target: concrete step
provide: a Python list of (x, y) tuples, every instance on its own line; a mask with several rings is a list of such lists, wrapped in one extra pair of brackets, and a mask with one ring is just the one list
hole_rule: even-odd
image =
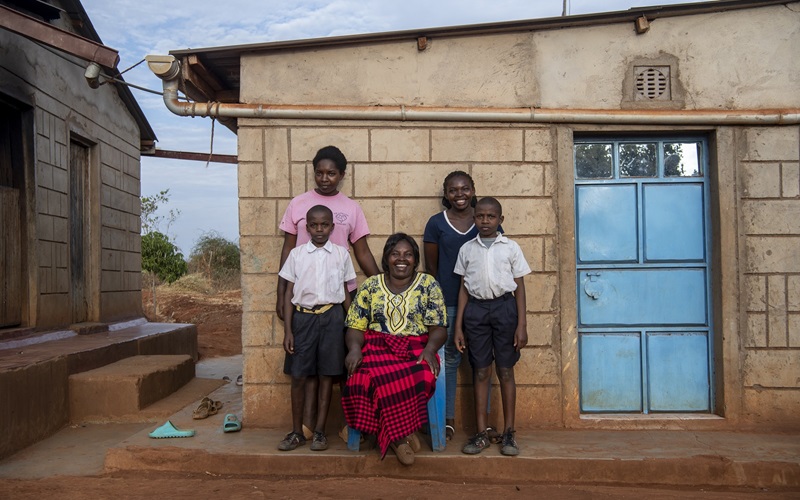
[(69, 397), (70, 419), (73, 423), (85, 422), (110, 421), (139, 411), (173, 393), (193, 379), (195, 375), (194, 361), (191, 356), (185, 355), (143, 355), (130, 357), (89, 371), (71, 375), (69, 379)]
[(68, 379), (70, 375), (87, 371), (136, 355), (185, 354), (197, 359), (197, 329), (193, 324), (149, 323), (142, 318), (129, 321), (109, 324), (106, 332), (81, 335), (72, 330), (53, 332), (37, 332), (0, 341), (0, 413), (0, 427), (4, 439), (0, 439), (0, 459), (53, 434), (69, 422)]
[(422, 447), (412, 467), (401, 466), (391, 450), (383, 461), (378, 451), (363, 445), (361, 452), (349, 451), (345, 442), (334, 433), (328, 432), (329, 449), (322, 452), (311, 451), (308, 443), (291, 452), (277, 451), (277, 445), (291, 428), (270, 429), (253, 427), (245, 420), (241, 432), (223, 433), (224, 413), (242, 414), (242, 405), (248, 390), (229, 382), (209, 395), (210, 399), (222, 401), (224, 405), (221, 413), (202, 420), (192, 420), (193, 404), (170, 416), (169, 420), (180, 429), (197, 431), (193, 437), (180, 439), (150, 439), (147, 434), (159, 425), (154, 424), (106, 450), (105, 472), (144, 471), (240, 476), (311, 477), (360, 477), (366, 480), (376, 476), (452, 482), (516, 483), (590, 484), (640, 486), (761, 488), (798, 491), (800, 487), (800, 436), (793, 434), (699, 431), (631, 431), (519, 429), (516, 437), (521, 451), (518, 457), (501, 456), (498, 444), (477, 455), (465, 455), (460, 451), (469, 436), (460, 429), (442, 452), (432, 452), (428, 437), (422, 436)]

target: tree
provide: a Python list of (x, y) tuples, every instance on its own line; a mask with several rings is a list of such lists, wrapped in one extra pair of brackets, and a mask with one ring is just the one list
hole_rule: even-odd
[(161, 205), (166, 205), (169, 201), (169, 189), (166, 189), (153, 196), (141, 196), (141, 233), (146, 234), (155, 231), (160, 231), (162, 222), (166, 221), (167, 225), (164, 234), (168, 234), (170, 227), (181, 213), (179, 209), (170, 209), (167, 215), (156, 215)]
[(142, 269), (155, 275), (159, 280), (171, 283), (187, 273), (188, 267), (183, 255), (178, 249), (169, 239), (166, 235), (157, 231), (152, 231), (142, 236)]
[(179, 210), (171, 208), (166, 216), (157, 214), (160, 206), (169, 202), (169, 188), (153, 196), (141, 196), (141, 215), (142, 237), (141, 253), (142, 261), (142, 270), (149, 275), (152, 285), (152, 297), (154, 316), (158, 315), (157, 307), (156, 286), (159, 280), (171, 283), (187, 273), (188, 269), (182, 253), (170, 240), (167, 234), (160, 232), (160, 225), (166, 221), (166, 233), (180, 214)]
[(201, 272), (216, 285), (229, 281), (237, 281), (240, 269), (240, 251), (238, 246), (215, 232), (211, 231), (203, 234), (196, 242), (189, 259), (189, 269), (193, 272)]

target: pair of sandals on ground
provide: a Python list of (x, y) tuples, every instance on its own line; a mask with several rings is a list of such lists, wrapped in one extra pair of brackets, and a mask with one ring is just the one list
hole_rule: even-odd
[[(205, 396), (193, 413), (193, 419), (197, 420), (206, 418), (213, 415), (217, 414), (224, 404), (220, 401), (215, 401)], [(236, 432), (241, 430), (241, 423), (235, 414), (226, 414), (223, 423), (223, 432)]]

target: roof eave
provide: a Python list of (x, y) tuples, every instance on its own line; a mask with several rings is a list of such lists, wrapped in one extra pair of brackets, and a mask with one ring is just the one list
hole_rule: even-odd
[(305, 48), (317, 48), (341, 45), (387, 42), (422, 37), (452, 37), (482, 35), (520, 31), (538, 31), (631, 22), (643, 16), (650, 20), (662, 18), (692, 15), (792, 3), (788, 0), (720, 0), (716, 1), (659, 6), (635, 7), (628, 10), (524, 20), (442, 27), (423, 28), (388, 32), (360, 34), (294, 40), (202, 48), (173, 50), (169, 53), (177, 57), (198, 54), (215, 54), (223, 52), (234, 52), (240, 54), (251, 52)]
[[(146, 152), (154, 148), (157, 138), (153, 129), (135, 98), (131, 90), (127, 85), (121, 84), (114, 84), (121, 99), (138, 125), (140, 132), (140, 152)], [(75, 28), (81, 31), (83, 36), (96, 42), (102, 44), (102, 40), (93, 25), (86, 11), (79, 0), (64, 0), (63, 3), (69, 16), (80, 20), (80, 26)], [(125, 81), (121, 75), (115, 78)]]

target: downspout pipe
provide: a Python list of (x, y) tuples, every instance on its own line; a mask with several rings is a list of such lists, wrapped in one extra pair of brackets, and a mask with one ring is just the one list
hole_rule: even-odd
[(748, 125), (755, 126), (800, 124), (800, 108), (744, 110), (610, 110), (586, 109), (498, 108), (395, 106), (280, 105), (182, 101), (178, 99), (180, 64), (173, 56), (150, 56), (146, 58), (151, 71), (163, 80), (163, 97), (166, 107), (178, 116), (317, 120), (429, 121), (462, 122), (549, 123), (563, 123), (641, 125)]

